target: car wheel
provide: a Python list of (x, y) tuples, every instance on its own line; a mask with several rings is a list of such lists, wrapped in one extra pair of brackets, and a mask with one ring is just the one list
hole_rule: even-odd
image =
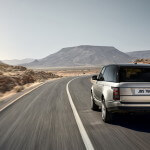
[(111, 112), (108, 111), (104, 102), (102, 102), (102, 106), (101, 111), (102, 109), (101, 115), (102, 113), (102, 120), (107, 123), (111, 123), (112, 121), (112, 116)]
[(91, 92), (91, 109), (94, 110), (99, 110), (99, 106), (96, 105), (92, 94)]

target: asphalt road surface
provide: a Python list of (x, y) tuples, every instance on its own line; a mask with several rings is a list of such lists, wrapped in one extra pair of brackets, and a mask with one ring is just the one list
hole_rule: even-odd
[[(71, 106), (68, 97), (66, 90), (66, 84), (73, 78), (63, 78), (45, 84), (19, 100), (1, 112), (0, 113), (0, 150), (80, 150), (84, 150), (88, 149), (86, 146), (85, 142), (79, 129)], [(91, 89), (90, 77), (80, 77), (71, 81), (68, 87), (69, 91), (74, 104), (83, 126), (92, 145), (93, 149), (104, 150), (150, 150), (150, 115), (122, 116), (118, 116), (115, 120), (113, 124), (107, 124), (102, 121), (100, 111), (92, 111), (90, 108), (90, 87)]]

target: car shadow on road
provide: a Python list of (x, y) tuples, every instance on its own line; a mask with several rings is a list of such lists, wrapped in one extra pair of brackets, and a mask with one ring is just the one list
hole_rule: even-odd
[(119, 115), (114, 118), (113, 124), (116, 125), (131, 129), (137, 131), (141, 132), (145, 132), (150, 133), (150, 114), (129, 114), (131, 115), (127, 114), (129, 115)]

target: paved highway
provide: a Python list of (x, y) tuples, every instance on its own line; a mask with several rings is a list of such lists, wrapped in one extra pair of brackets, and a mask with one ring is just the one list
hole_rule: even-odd
[[(64, 78), (50, 82), (49, 82), (28, 94), (1, 112), (0, 113), (0, 150), (69, 150), (84, 150), (88, 149), (117, 150), (150, 150), (150, 116), (124, 116), (116, 118), (114, 124), (107, 124), (103, 122), (100, 116), (102, 112), (98, 111), (92, 111), (90, 108), (90, 89), (91, 85), (89, 77), (79, 77), (79, 78), (72, 80), (74, 78)], [(75, 107), (73, 110), (68, 97), (70, 93), (70, 99), (72, 100)], [(71, 79), (72, 81), (68, 86), (68, 94), (66, 90), (66, 85)], [(75, 120), (76, 115), (80, 115), (76, 118)]]

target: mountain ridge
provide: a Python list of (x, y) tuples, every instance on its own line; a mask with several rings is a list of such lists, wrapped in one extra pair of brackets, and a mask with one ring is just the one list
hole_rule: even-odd
[(112, 46), (99, 46), (85, 45), (81, 45), (79, 46), (69, 47), (63, 48), (59, 51), (53, 54), (51, 54), (44, 58), (30, 63), (25, 64), (21, 64), (24, 66), (29, 67), (64, 67), (83, 66), (91, 66), (108, 64), (113, 63), (126, 63), (130, 61), (131, 61), (131, 57)]
[(137, 58), (141, 59), (144, 58), (150, 58), (150, 50), (145, 50), (143, 51), (137, 51), (127, 52), (126, 54), (130, 56), (131, 56), (131, 57), (136, 59)]

